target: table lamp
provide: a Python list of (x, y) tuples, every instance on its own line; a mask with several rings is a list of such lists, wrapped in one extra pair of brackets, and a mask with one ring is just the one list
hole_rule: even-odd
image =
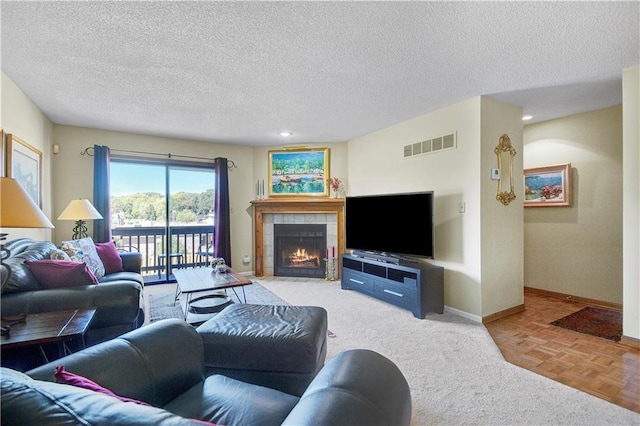
[(93, 206), (87, 199), (77, 199), (71, 201), (58, 218), (58, 220), (71, 220), (75, 221), (76, 225), (73, 229), (73, 234), (72, 238), (76, 239), (88, 237), (87, 233), (86, 220), (103, 219), (103, 217)]
[[(55, 228), (49, 220), (38, 206), (14, 178), (0, 177), (0, 228)], [(10, 251), (0, 243), (1, 260), (4, 260), (10, 256)], [(4, 286), (11, 273), (10, 265), (4, 264), (8, 273), (6, 277), (2, 277), (2, 285)], [(0, 233), (0, 242), (5, 240), (8, 234), (6, 233)]]

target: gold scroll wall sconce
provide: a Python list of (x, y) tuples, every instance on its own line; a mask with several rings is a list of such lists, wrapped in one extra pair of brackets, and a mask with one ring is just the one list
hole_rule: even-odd
[[(497, 171), (499, 177), (497, 191), (496, 199), (506, 206), (510, 204), (516, 197), (514, 190), (513, 161), (517, 151), (512, 147), (510, 139), (507, 134), (503, 134), (499, 139), (499, 143), (494, 150), (497, 156), (497, 162), (498, 166)], [(509, 191), (503, 191), (503, 181), (506, 181), (507, 175), (509, 180)]]

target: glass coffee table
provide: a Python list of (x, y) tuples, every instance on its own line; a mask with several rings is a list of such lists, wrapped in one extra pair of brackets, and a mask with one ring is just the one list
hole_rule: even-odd
[[(189, 312), (200, 314), (209, 314), (217, 312), (231, 302), (231, 298), (226, 295), (226, 290), (231, 289), (240, 303), (246, 303), (246, 294), (244, 290), (244, 286), (253, 284), (251, 280), (245, 276), (237, 273), (230, 268), (224, 273), (214, 272), (213, 268), (209, 267), (198, 267), (200, 268), (172, 270), (172, 272), (177, 281), (176, 294), (176, 300), (178, 300), (179, 292), (185, 294), (184, 316), (186, 321)], [(196, 294), (204, 292), (212, 292), (217, 290), (225, 290), (225, 294), (219, 293), (208, 294), (197, 298), (192, 297)], [(236, 289), (242, 289), (242, 298), (241, 298)]]

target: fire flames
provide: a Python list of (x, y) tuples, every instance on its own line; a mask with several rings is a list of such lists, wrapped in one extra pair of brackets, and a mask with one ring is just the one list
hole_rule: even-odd
[(296, 251), (291, 253), (288, 257), (289, 265), (293, 267), (300, 267), (319, 266), (319, 258), (317, 254), (312, 254), (308, 253), (306, 249), (302, 248), (297, 248)]

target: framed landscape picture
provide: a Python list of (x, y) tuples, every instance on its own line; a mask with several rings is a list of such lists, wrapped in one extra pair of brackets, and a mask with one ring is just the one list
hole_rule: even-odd
[(329, 196), (329, 190), (328, 180), (329, 174), (329, 148), (295, 148), (269, 151), (268, 190), (268, 196)]
[(7, 158), (7, 177), (13, 178), (20, 183), (23, 188), (38, 206), (42, 207), (41, 200), (42, 153), (42, 152), (12, 134), (7, 134), (6, 138), (7, 140), (6, 152)]
[(524, 183), (525, 187), (524, 206), (529, 207), (571, 206), (571, 163), (557, 165), (525, 169), (524, 172)]

